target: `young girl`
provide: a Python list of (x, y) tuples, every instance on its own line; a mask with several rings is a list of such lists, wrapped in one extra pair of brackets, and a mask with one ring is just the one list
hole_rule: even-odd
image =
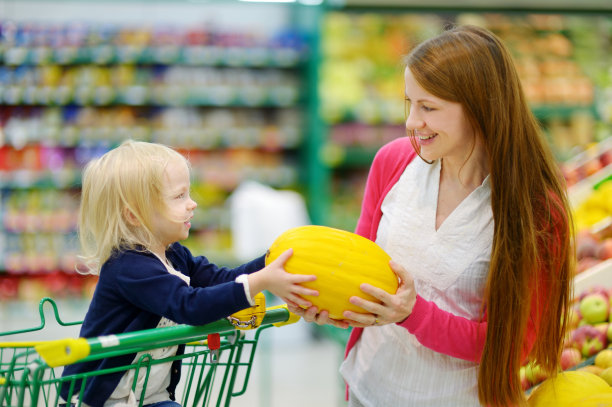
[[(263, 256), (233, 269), (220, 268), (202, 256), (195, 257), (177, 241), (187, 238), (196, 204), (190, 197), (190, 173), (187, 160), (179, 153), (163, 145), (141, 142), (128, 141), (88, 164), (84, 171), (79, 219), (79, 232), (85, 263), (91, 273), (99, 274), (99, 280), (80, 332), (80, 337), (93, 337), (161, 327), (176, 324), (202, 325), (230, 315), (253, 304), (253, 296), (265, 289), (282, 298), (289, 298), (301, 304), (310, 305), (300, 295), (317, 295), (314, 291), (302, 287), (298, 283), (315, 280), (315, 276), (303, 276), (286, 273), (282, 267), (291, 255), (290, 249), (266, 268)], [(87, 380), (81, 402), (93, 407), (137, 405), (142, 384), (133, 392), (131, 388), (134, 371), (97, 376)], [(149, 378), (143, 405), (174, 406), (174, 390), (179, 380), (180, 365), (167, 363), (155, 366)], [(134, 354), (70, 365), (64, 369), (63, 376), (127, 365), (136, 359)], [(153, 350), (153, 358), (167, 357), (183, 351), (183, 346)], [(66, 400), (68, 389), (62, 388), (62, 395)]]

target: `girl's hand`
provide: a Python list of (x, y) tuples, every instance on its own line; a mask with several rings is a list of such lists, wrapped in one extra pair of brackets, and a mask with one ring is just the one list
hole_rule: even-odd
[(288, 309), (293, 313), (302, 317), (305, 321), (310, 323), (313, 322), (319, 325), (324, 325), (328, 324), (340, 328), (345, 329), (349, 327), (348, 321), (338, 320), (333, 319), (329, 318), (329, 314), (327, 310), (323, 310), (319, 312), (317, 306), (311, 306), (305, 309), (294, 303), (284, 298), (283, 299), (287, 304)]
[(359, 313), (351, 311), (344, 311), (344, 315), (349, 322), (351, 326), (359, 327), (363, 327), (393, 323), (404, 321), (411, 313), (416, 301), (416, 294), (413, 280), (409, 273), (400, 265), (391, 260), (389, 265), (399, 278), (399, 285), (395, 294), (391, 294), (379, 288), (366, 283), (361, 284), (360, 288), (363, 292), (372, 296), (381, 301), (381, 304), (369, 301), (357, 296), (352, 296), (349, 300), (352, 304), (357, 305), (369, 313)]
[(252, 296), (265, 289), (275, 295), (299, 306), (309, 307), (313, 304), (302, 297), (306, 295), (311, 296), (319, 296), (318, 291), (307, 288), (300, 285), (302, 283), (316, 280), (316, 275), (310, 275), (292, 274), (285, 271), (284, 266), (293, 253), (292, 248), (284, 252), (274, 261), (260, 271), (248, 275), (249, 285)]

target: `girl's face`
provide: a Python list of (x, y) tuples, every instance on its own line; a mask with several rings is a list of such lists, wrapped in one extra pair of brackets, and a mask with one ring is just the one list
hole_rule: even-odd
[(188, 166), (184, 162), (178, 161), (174, 161), (167, 165), (161, 189), (162, 199), (166, 209), (164, 213), (155, 212), (153, 222), (153, 232), (161, 245), (159, 254), (163, 255), (167, 246), (175, 242), (186, 239), (188, 236), (191, 225), (190, 221), (194, 214), (194, 211), (197, 205), (190, 197), (190, 178)]
[(457, 162), (464, 162), (469, 155), (474, 145), (475, 134), (467, 119), (461, 104), (444, 100), (434, 96), (421, 87), (414, 78), (409, 68), (405, 68), (406, 126), (407, 130), (412, 130), (421, 149), (421, 154), (423, 158), (429, 161), (445, 158), (450, 158), (460, 160)]

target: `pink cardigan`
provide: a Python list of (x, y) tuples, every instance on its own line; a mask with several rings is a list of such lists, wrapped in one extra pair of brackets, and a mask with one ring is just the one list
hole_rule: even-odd
[[(421, 344), (435, 351), (458, 358), (479, 363), (486, 338), (487, 324), (485, 315), (481, 321), (474, 321), (454, 315), (437, 307), (435, 303), (425, 300), (417, 295), (416, 303), (410, 316), (398, 325), (405, 328), (418, 339)], [(417, 156), (408, 137), (402, 137), (391, 142), (381, 148), (374, 158), (366, 184), (361, 213), (356, 229), (356, 233), (375, 241), (380, 220), (382, 216), (381, 205), (386, 195), (399, 178), (408, 164)], [(527, 356), (535, 341), (536, 335), (535, 327), (539, 321), (539, 305), (537, 299), (532, 306), (532, 317), (528, 323), (526, 338), (523, 348), (523, 359)], [(346, 347), (345, 358), (361, 336), (364, 328), (353, 328)]]

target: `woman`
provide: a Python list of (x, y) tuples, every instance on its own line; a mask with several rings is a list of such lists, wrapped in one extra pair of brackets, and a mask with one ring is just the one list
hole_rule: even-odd
[(395, 296), (364, 283), (361, 290), (378, 298), (382, 305), (352, 296), (351, 302), (362, 307), (367, 313), (344, 312), (345, 321), (330, 321), (327, 311), (312, 307), (305, 311), (291, 303), (291, 310), (304, 316), (307, 321), (354, 327), (347, 345), (346, 358), (340, 369), (349, 389), (349, 406), (438, 406), (515, 405), (525, 402), (518, 374), (520, 366), (529, 357), (552, 374), (556, 371), (567, 322), (563, 311), (569, 306), (573, 258), (569, 210), (565, 187), (553, 157), (528, 106), (509, 52), (496, 36), (483, 28), (465, 26), (451, 29), (417, 46), (408, 56), (405, 70), (406, 126), (409, 137), (393, 141), (380, 149), (370, 169), (356, 232), (377, 242), (393, 259), (391, 265), (401, 282)]

